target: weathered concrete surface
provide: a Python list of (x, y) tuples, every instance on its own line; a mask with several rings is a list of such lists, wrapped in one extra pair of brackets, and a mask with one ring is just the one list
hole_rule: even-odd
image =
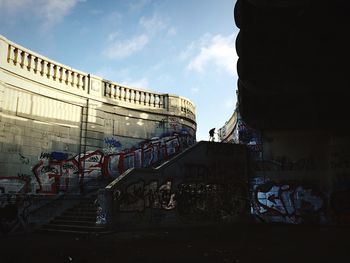
[(163, 138), (176, 134), (185, 134), (194, 142), (196, 129), (195, 114), (195, 106), (188, 100), (182, 97), (127, 87), (72, 68), (49, 59), (8, 40), (0, 34), (0, 194), (30, 193), (35, 194), (57, 194), (57, 192), (75, 189), (81, 180), (91, 176), (95, 178), (102, 174), (103, 159), (108, 159), (111, 154), (130, 153), (130, 149), (142, 151), (141, 146), (150, 141), (160, 143)]
[(135, 168), (124, 173), (108, 186), (99, 196), (99, 201), (101, 208), (100, 218), (102, 223), (107, 222), (112, 228), (129, 226), (133, 228), (137, 227), (190, 225), (230, 223), (236, 221), (238, 216), (249, 213), (249, 198), (248, 194), (249, 162), (247, 148), (243, 145), (226, 144), (201, 141), (195, 145), (155, 169)]
[(239, 263), (248, 262), (329, 262), (346, 262), (348, 257), (350, 228), (321, 227), (316, 226), (258, 225), (235, 225), (229, 228), (202, 228), (152, 229), (135, 232), (118, 232), (101, 236), (47, 236), (40, 234), (32, 234), (4, 237), (0, 241), (2, 263), (19, 262), (81, 262), (179, 262), (235, 262)]

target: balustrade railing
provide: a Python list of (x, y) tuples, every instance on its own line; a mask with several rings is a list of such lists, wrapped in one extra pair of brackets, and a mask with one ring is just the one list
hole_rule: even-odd
[(47, 78), (72, 87), (84, 90), (86, 89), (87, 75), (80, 72), (76, 71), (47, 59), (29, 52), (18, 47), (10, 44), (8, 46), (7, 62), (14, 65), (33, 73), (39, 76)]
[(114, 83), (104, 81), (104, 96), (118, 101), (132, 103), (138, 105), (157, 108), (161, 108), (165, 109), (167, 106), (167, 100), (168, 94), (163, 94), (155, 93), (142, 90), (135, 89), (127, 87)]
[(191, 115), (194, 119), (195, 113), (195, 107), (193, 103), (192, 103), (188, 100), (180, 97), (181, 112), (185, 114), (186, 115)]
[(89, 83), (96, 82), (102, 83), (102, 91), (98, 88), (93, 90), (94, 96), (111, 99), (119, 102), (131, 104), (145, 108), (156, 109), (162, 109), (168, 111), (172, 114), (184, 116), (189, 118), (195, 120), (195, 106), (187, 99), (177, 96), (166, 94), (152, 92), (123, 86), (113, 82), (103, 80), (98, 77), (94, 77), (89, 74), (76, 70), (62, 64), (56, 62), (20, 46), (0, 36), (1, 43), (0, 44), (1, 52), (4, 56), (2, 62), (6, 64), (12, 65), (7, 69), (12, 70), (14, 65), (16, 69), (20, 69), (36, 76), (35, 78), (42, 78), (47, 85), (52, 85), (51, 81), (60, 85), (57, 87), (64, 88), (66, 87), (78, 89), (83, 91), (87, 94), (91, 94), (88, 88)]

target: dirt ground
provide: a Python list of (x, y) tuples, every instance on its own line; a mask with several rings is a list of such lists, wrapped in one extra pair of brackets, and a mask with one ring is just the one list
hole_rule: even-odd
[(350, 227), (277, 225), (257, 224), (248, 224), (222, 227), (212, 227), (180, 228), (132, 231), (120, 231), (108, 234), (83, 236), (73, 235), (33, 233), (9, 235), (0, 237), (0, 263), (41, 262), (96, 262), (100, 263), (109, 262), (221, 262), (239, 263), (250, 262), (348, 262), (350, 249)]

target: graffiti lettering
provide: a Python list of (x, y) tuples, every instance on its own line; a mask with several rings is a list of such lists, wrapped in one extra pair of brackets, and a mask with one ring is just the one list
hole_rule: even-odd
[(314, 188), (307, 186), (291, 182), (284, 183), (280, 184), (269, 181), (261, 184), (257, 183), (254, 187), (254, 190), (252, 204), (252, 212), (265, 222), (280, 222), (296, 224), (308, 221), (319, 223), (324, 216), (323, 211), (325, 204), (324, 198), (322, 194)]
[(29, 164), (29, 159), (24, 156), (20, 153), (18, 153), (20, 157), (20, 160), (22, 164)]
[(40, 155), (39, 159), (50, 159), (51, 157), (51, 153), (42, 152)]
[(68, 154), (63, 152), (53, 152), (49, 153), (45, 152), (42, 152), (40, 155), (39, 160), (41, 159), (45, 159), (56, 160), (58, 161), (68, 159)]
[(166, 181), (163, 185), (158, 186), (158, 181), (153, 181), (146, 185), (145, 185), (143, 181), (139, 181), (130, 185), (123, 191), (117, 191), (117, 199), (119, 211), (135, 211), (142, 212), (146, 208), (169, 210), (174, 209), (176, 205), (175, 198), (175, 194), (171, 192), (171, 181)]
[(207, 221), (228, 221), (233, 220), (236, 215), (246, 212), (247, 208), (247, 189), (243, 184), (239, 182), (228, 184), (220, 184), (212, 183), (197, 182), (193, 183), (180, 184), (176, 193), (176, 198), (178, 205), (178, 212), (180, 216), (187, 220), (194, 221), (198, 220)]
[(39, 162), (33, 167), (33, 172), (37, 181), (37, 193), (49, 193), (54, 194), (60, 191), (66, 191), (97, 177), (116, 177), (128, 169), (134, 167), (148, 167), (153, 165), (157, 165), (174, 155), (180, 152), (182, 146), (179, 137), (189, 135), (172, 135), (145, 142), (141, 144), (138, 148), (127, 149), (116, 153), (107, 154), (99, 150), (80, 154), (67, 160), (66, 155), (56, 153), (41, 153)]
[(122, 144), (114, 138), (105, 138), (104, 140), (104, 144), (105, 143), (107, 147), (109, 147), (114, 148), (112, 147), (118, 148), (122, 146)]

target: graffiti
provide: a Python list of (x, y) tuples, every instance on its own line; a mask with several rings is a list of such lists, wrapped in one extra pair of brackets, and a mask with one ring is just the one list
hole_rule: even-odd
[(176, 131), (177, 130), (181, 127), (180, 123), (180, 119), (176, 117), (168, 117), (168, 121), (169, 125), (170, 128)]
[(107, 223), (106, 214), (105, 212), (104, 214), (102, 207), (98, 207), (96, 213), (96, 224), (105, 224)]
[(264, 183), (261, 179), (256, 179), (253, 195), (252, 204), (252, 214), (257, 215), (259, 219), (265, 222), (279, 222), (297, 224), (306, 222), (321, 223), (325, 218), (324, 212), (326, 203), (322, 193), (312, 187), (298, 184), (298, 183), (289, 182), (285, 183), (277, 183), (270, 181)]
[(158, 128), (166, 128), (166, 123), (167, 125), (168, 121), (166, 118), (163, 118), (162, 120), (158, 122), (157, 127)]
[(104, 142), (107, 148), (118, 148), (122, 146), (122, 144), (114, 138), (106, 138), (105, 137)]
[(25, 174), (24, 176), (20, 176), (14, 177), (16, 176), (6, 177), (0, 177), (0, 186), (1, 194), (8, 194), (25, 193), (29, 192), (29, 188), (30, 179)]
[(37, 186), (36, 193), (55, 194), (61, 191), (68, 191), (73, 189), (87, 181), (101, 177), (117, 177), (129, 168), (138, 167), (148, 167), (154, 165), (158, 165), (162, 162), (177, 154), (181, 151), (181, 147), (180, 135), (173, 135), (146, 141), (141, 144), (136, 148), (126, 149), (117, 153), (106, 153), (99, 150), (82, 153), (69, 159), (65, 158), (68, 156), (56, 152), (52, 153), (41, 153), (39, 161), (33, 168), (33, 172), (37, 182)]
[(50, 159), (51, 155), (51, 153), (42, 152), (40, 155), (39, 160), (42, 159)]
[(158, 181), (152, 181), (145, 185), (144, 181), (140, 181), (130, 185), (126, 187), (124, 191), (117, 191), (115, 199), (117, 200), (118, 204), (118, 210), (124, 212), (129, 211), (127, 212), (133, 211), (142, 212), (147, 208), (167, 210), (171, 210), (176, 207), (175, 194), (171, 192), (172, 181), (167, 181), (163, 184), (159, 186)]
[(29, 192), (29, 185), (30, 179), (25, 175), (21, 176), (15, 177), (0, 177), (0, 233), (7, 233), (12, 232), (16, 230), (21, 227), (24, 228), (27, 223), (28, 213), (28, 209), (31, 205), (30, 197), (25, 194)]
[(48, 153), (46, 152), (42, 152), (39, 157), (39, 160), (43, 159), (58, 160), (56, 161), (64, 160), (68, 159), (68, 154), (63, 152), (54, 152)]
[(212, 183), (197, 182), (193, 183), (183, 183), (179, 185), (176, 194), (176, 198), (178, 206), (177, 210), (180, 216), (184, 219), (192, 221), (214, 221), (228, 222), (233, 219), (239, 214), (246, 212), (247, 206), (247, 188), (241, 183), (222, 184)]
[(24, 156), (20, 153), (18, 153), (20, 157), (20, 160), (22, 164), (29, 164), (29, 159)]
[(248, 149), (249, 149), (252, 156), (255, 160), (261, 159), (262, 149), (262, 142), (260, 132), (249, 127), (248, 126), (244, 121), (238, 119), (236, 127), (234, 131), (234, 141), (239, 144), (243, 144), (247, 145)]

